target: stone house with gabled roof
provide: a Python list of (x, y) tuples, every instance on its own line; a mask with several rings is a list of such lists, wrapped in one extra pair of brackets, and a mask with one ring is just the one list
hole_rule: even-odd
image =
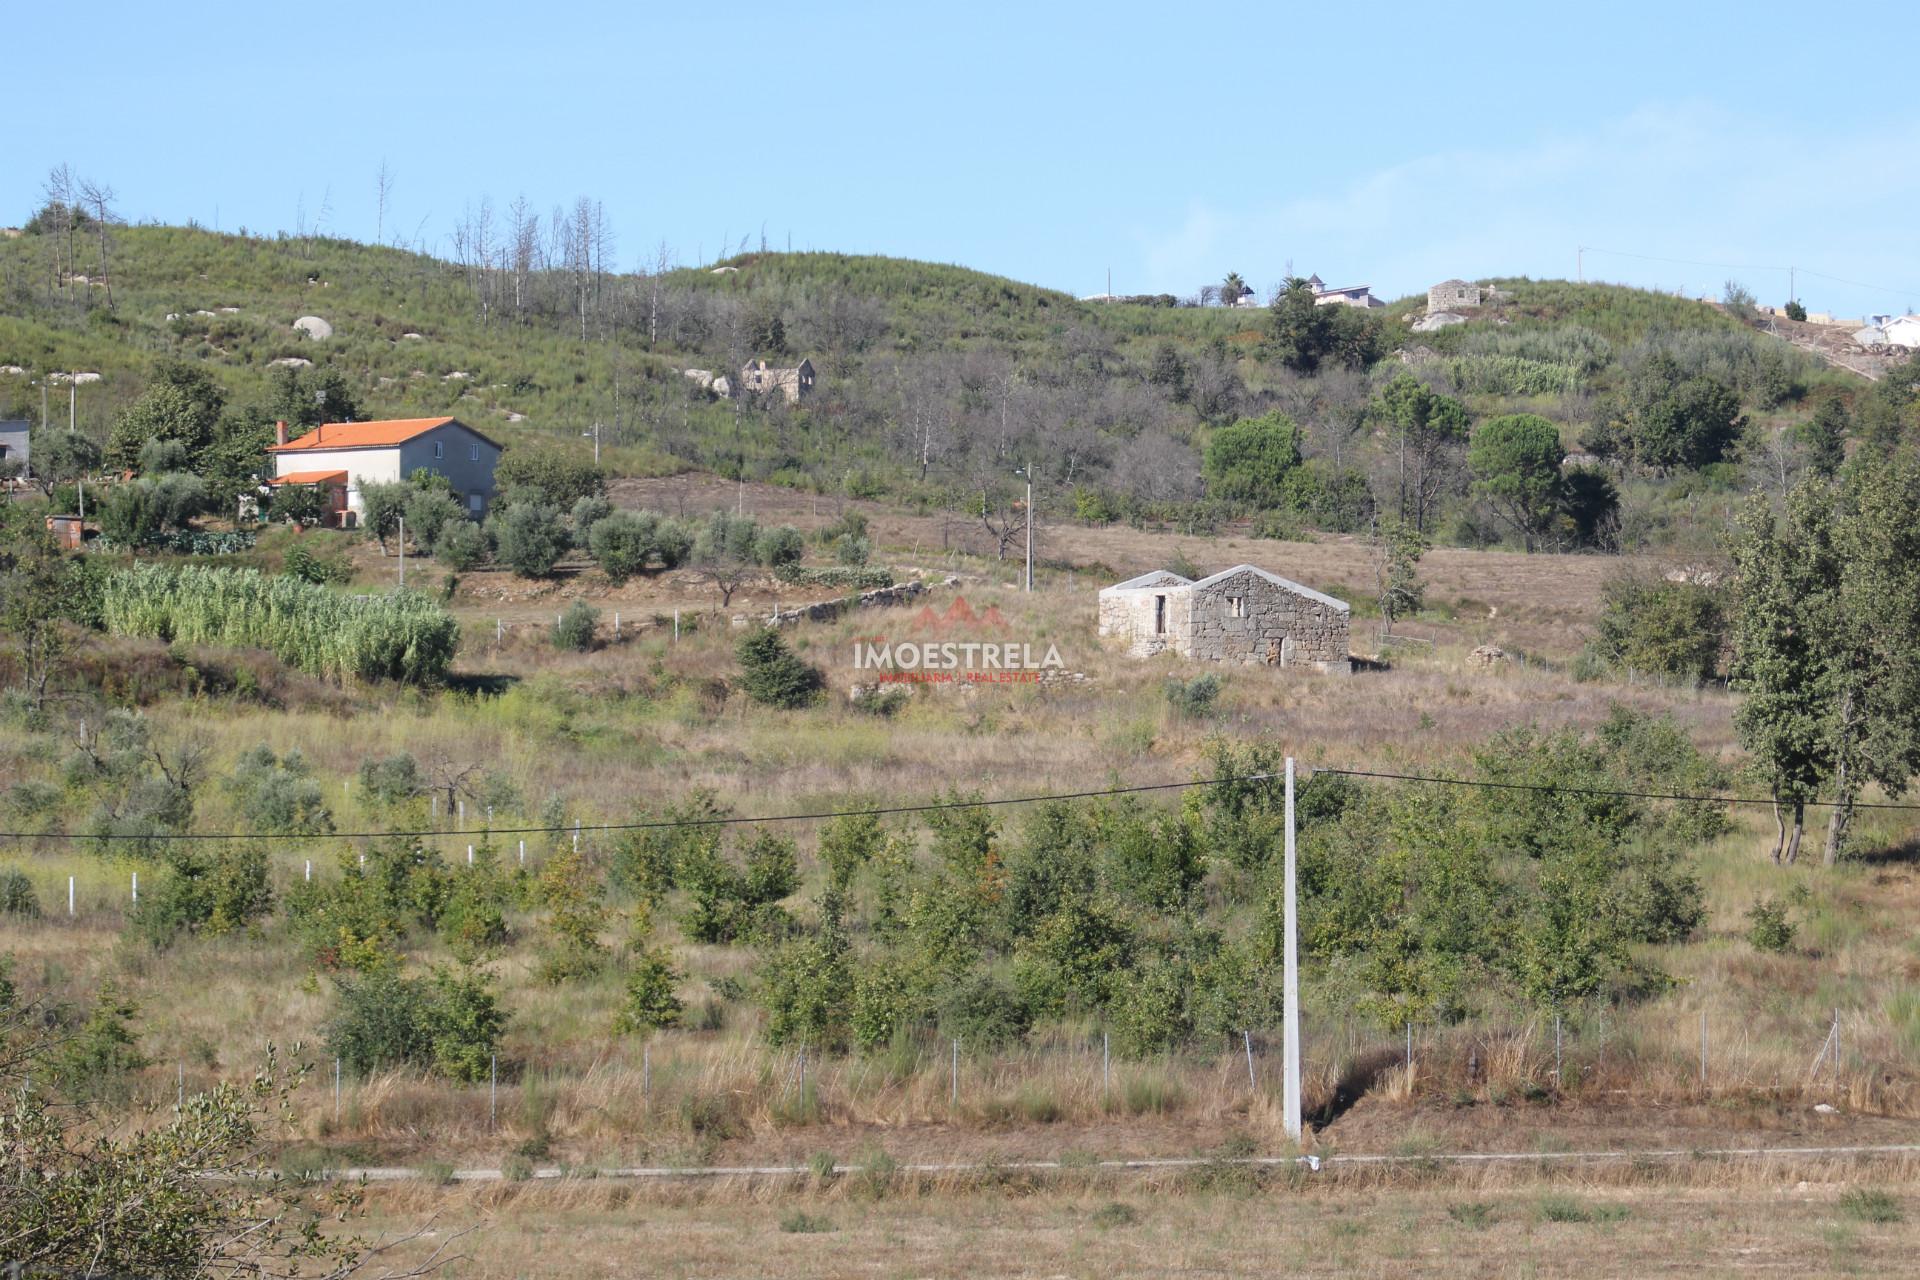
[(790, 404), (797, 404), (812, 394), (815, 387), (816, 375), (810, 360), (804, 358), (797, 366), (784, 368), (771, 366), (765, 359), (750, 360), (740, 371), (740, 386), (743, 392), (766, 396), (779, 394)]
[(1105, 588), (1099, 594), (1099, 634), (1124, 641), (1131, 656), (1144, 657), (1170, 651), (1192, 660), (1306, 668), (1327, 673), (1349, 674), (1350, 605), (1258, 567), (1243, 564), (1195, 581), (1166, 570), (1156, 570)]

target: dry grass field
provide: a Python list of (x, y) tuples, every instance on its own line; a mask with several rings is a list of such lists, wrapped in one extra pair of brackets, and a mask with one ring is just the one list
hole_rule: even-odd
[[(141, 1047), (153, 1059), (125, 1101), (128, 1125), (165, 1114), (177, 1091), (248, 1071), (269, 1040), (314, 1063), (281, 1162), (290, 1173), (357, 1164), (510, 1169), (560, 1166), (583, 1176), (557, 1183), (379, 1187), (371, 1195), (377, 1225), (482, 1223), (448, 1275), (1128, 1275), (1209, 1274), (1583, 1275), (1892, 1273), (1911, 1252), (1920, 1178), (1910, 1163), (1405, 1174), (1385, 1180), (1173, 1176), (866, 1186), (860, 1177), (700, 1189), (639, 1188), (584, 1176), (614, 1166), (819, 1162), (874, 1171), (894, 1162), (1068, 1160), (1288, 1151), (1279, 1120), (1277, 1028), (1257, 1039), (1252, 1084), (1242, 1043), (1102, 1067), (1099, 1025), (1064, 1025), (1000, 1056), (935, 1048), (807, 1062), (768, 1046), (760, 1012), (719, 992), (748, 977), (754, 955), (668, 934), (694, 1025), (641, 1039), (608, 1034), (623, 993), (618, 971), (556, 987), (538, 980), (530, 947), (514, 945), (489, 964), (510, 1010), (498, 1093), (398, 1070), (334, 1084), (319, 1036), (334, 1004), (331, 985), (278, 926), (155, 951), (123, 935), (130, 867), (31, 839), (4, 853), (27, 871), (48, 914), (35, 922), (0, 916), (0, 943), (30, 987), (118, 985), (140, 1004)], [(708, 787), (742, 814), (798, 813), (927, 800), (953, 789), (1004, 797), (1194, 779), (1214, 738), (1273, 741), (1312, 766), (1427, 772), (1460, 768), (1473, 745), (1516, 725), (1594, 727), (1619, 706), (1672, 717), (1707, 754), (1733, 761), (1732, 698), (1720, 689), (1580, 677), (1575, 661), (1618, 560), (1455, 551), (1428, 557), (1429, 609), (1401, 630), (1426, 642), (1380, 648), (1358, 618), (1354, 649), (1381, 659), (1348, 679), (1233, 668), (1210, 718), (1183, 717), (1162, 693), (1175, 661), (1135, 662), (1100, 646), (1093, 629), (1096, 587), (1183, 553), (1207, 569), (1247, 560), (1364, 600), (1373, 571), (1364, 545), (1190, 538), (1116, 529), (1047, 529), (1039, 590), (1016, 590), (1014, 564), (981, 557), (977, 531), (873, 508), (878, 558), (923, 573), (936, 611), (960, 594), (1005, 616), (1009, 637), (1054, 645), (1084, 681), (1053, 686), (923, 687), (890, 719), (846, 705), (855, 636), (913, 636), (918, 604), (797, 627), (789, 638), (828, 677), (829, 702), (797, 721), (724, 694), (736, 633), (728, 618), (770, 606), (778, 584), (750, 584), (726, 613), (692, 575), (669, 574), (616, 589), (592, 572), (536, 586), (494, 572), (467, 575), (452, 602), (467, 630), (452, 692), (336, 691), (289, 675), (267, 705), (160, 696), (145, 707), (161, 741), (198, 741), (221, 763), (259, 744), (306, 754), (343, 832), (380, 828), (392, 815), (364, 802), (353, 779), (362, 760), (407, 751), (431, 768), (481, 765), (511, 775), (525, 800), (495, 825), (525, 826), (554, 797), (597, 855), (609, 846), (592, 825), (634, 819)], [(1768, 814), (1748, 809), (1697, 858), (1709, 916), (1696, 940), (1655, 950), (1675, 985), (1658, 998), (1568, 1022), (1557, 1054), (1552, 1021), (1522, 1011), (1467, 1026), (1414, 1028), (1411, 1069), (1403, 1033), (1366, 1024), (1309, 985), (1305, 1012), (1310, 1151), (1402, 1155), (1906, 1143), (1920, 1121), (1920, 867), (1905, 814), (1862, 818), (1863, 859), (1832, 870), (1767, 865)], [(805, 527), (837, 514), (794, 493), (679, 478), (620, 483), (621, 501), (693, 513), (724, 502)], [(1768, 955), (1747, 944), (1745, 912), (1762, 895), (1793, 895), (1803, 925), (1797, 947)], [(603, 607), (602, 647), (585, 654), (556, 651), (540, 622), (577, 595)], [(330, 874), (351, 845), (339, 839), (273, 847), (276, 885)], [(421, 814), (449, 862), (487, 840), (481, 815)], [(1905, 1218), (1880, 1221), (1840, 1197), (1863, 1186), (1889, 1187)], [(103, 663), (159, 662), (159, 648), (111, 641)], [(395, 568), (362, 543), (353, 552), (369, 584)], [(0, 746), (0, 771), (38, 767), (34, 749)], [(542, 831), (526, 839), (536, 865), (568, 840)], [(1837, 1010), (1844, 1056), (1815, 1065)], [(811, 885), (815, 826), (792, 826)], [(428, 938), (411, 961), (447, 962), (446, 944)], [(1468, 654), (1491, 642), (1512, 659), (1480, 666)], [(212, 790), (202, 826), (233, 821)], [(1707, 1081), (1698, 1069), (1703, 1014), (1712, 1040)], [(521, 939), (540, 927), (524, 912), (508, 922)], [(511, 862), (519, 836), (493, 841)]]
[(1736, 1167), (1705, 1161), (1675, 1170), (1621, 1168), (1554, 1174), (1531, 1169), (1460, 1175), (1428, 1169), (1382, 1179), (1279, 1175), (1261, 1178), (1227, 1167), (1136, 1179), (1072, 1174), (1038, 1185), (1013, 1176), (970, 1186), (920, 1186), (896, 1175), (882, 1184), (867, 1170), (782, 1188), (738, 1184), (662, 1193), (609, 1183), (384, 1188), (373, 1193), (366, 1228), (433, 1233), (396, 1255), (413, 1257), (467, 1225), (443, 1274), (465, 1280), (528, 1276), (1054, 1277), (1267, 1276), (1593, 1277), (1904, 1275), (1919, 1235), (1920, 1173), (1911, 1162), (1857, 1164), (1811, 1160)]

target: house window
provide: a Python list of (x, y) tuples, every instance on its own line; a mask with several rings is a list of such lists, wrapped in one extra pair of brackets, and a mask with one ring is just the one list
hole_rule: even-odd
[(439, 459), (444, 458), (444, 442), (437, 440), (434, 444), (434, 458)]
[(1228, 596), (1227, 601), (1229, 606), (1230, 616), (1243, 619), (1246, 615), (1244, 596)]
[(468, 504), (470, 512), (477, 514), (482, 513), (484, 502), (482, 495), (475, 493), (468, 496)]
[(478, 462), (480, 455), (479, 446), (476, 442), (470, 445), (470, 461)]
[(1154, 634), (1163, 636), (1166, 632), (1166, 597), (1158, 594), (1155, 598), (1155, 609)]

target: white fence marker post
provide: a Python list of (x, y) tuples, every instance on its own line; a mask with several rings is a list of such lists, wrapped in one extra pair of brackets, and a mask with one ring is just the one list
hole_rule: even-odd
[(489, 1132), (493, 1131), (497, 1124), (497, 1053), (490, 1056), (490, 1095)]
[(621, 627), (620, 618), (620, 614), (617, 610), (614, 616), (614, 622), (613, 633), (616, 639), (619, 637)]
[(1302, 1135), (1298, 956), (1297, 951), (1297, 909), (1295, 815), (1295, 761), (1290, 755), (1285, 761), (1284, 837), (1283, 990), (1284, 1060), (1283, 1124), (1288, 1137), (1298, 1142)]
[(131, 901), (137, 905), (138, 901), (138, 873), (135, 871), (131, 873)]
[(470, 844), (467, 847), (467, 865), (472, 866), (474, 862), (474, 846)]
[(676, 607), (673, 617), (673, 639), (676, 644), (680, 636), (680, 612)]
[(1243, 1030), (1243, 1036), (1249, 1079), (1250, 1089), (1257, 1091), (1257, 1083), (1251, 1041), (1250, 1030)]
[(501, 620), (496, 618), (496, 646), (502, 641), (503, 635), (503, 624)]
[(518, 861), (521, 866), (525, 866), (525, 841), (522, 837), (518, 842)]
[(69, 875), (69, 893), (68, 897), (69, 915), (72, 918), (75, 914), (75, 876)]
[(311, 868), (312, 866), (311, 859), (305, 860), (304, 875), (305, 882), (311, 882)]
[(336, 1125), (340, 1119), (341, 1107), (341, 1077), (342, 1073), (341, 1066), (341, 1058), (336, 1055), (334, 1076), (335, 1112)]
[(460, 799), (456, 801), (457, 807), (458, 822), (460, 827), (464, 827), (465, 820), (464, 799)]

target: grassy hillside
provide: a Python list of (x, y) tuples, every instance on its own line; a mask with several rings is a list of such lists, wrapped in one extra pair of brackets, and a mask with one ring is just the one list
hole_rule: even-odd
[[(1313, 473), (1280, 517), (1289, 528), (1361, 529), (1401, 496), (1401, 461), (1378, 395), (1401, 370), (1466, 403), (1476, 421), (1517, 410), (1546, 415), (1576, 451), (1623, 413), (1634, 381), (1658, 356), (1676, 378), (1712, 378), (1738, 398), (1746, 426), (1715, 471), (1676, 478), (1666, 470), (1621, 472), (1635, 545), (1710, 537), (1739, 493), (1796, 464), (1783, 434), (1827, 396), (1855, 397), (1851, 381), (1703, 303), (1611, 286), (1510, 279), (1469, 324), (1424, 335), (1409, 331), (1424, 302), (1413, 298), (1376, 315), (1371, 368), (1334, 360), (1307, 374), (1287, 364), (1266, 311), (1093, 303), (955, 266), (829, 253), (747, 253), (710, 268), (607, 273), (590, 253), (471, 251), (463, 263), (337, 240), (224, 236), (193, 228), (127, 227), (110, 234), (112, 309), (94, 238), (78, 235), (67, 274), (60, 237), (35, 233), (0, 242), (0, 366), (0, 414), (39, 416), (46, 372), (99, 372), (78, 394), (79, 425), (97, 436), (142, 392), (157, 359), (203, 361), (240, 414), (264, 415), (281, 359), (303, 359), (340, 376), (363, 416), (457, 414), (512, 445), (585, 450), (581, 432), (599, 422), (607, 463), (617, 474), (656, 475), (691, 468), (829, 493), (888, 494), (956, 512), (1012, 502), (1011, 470), (1036, 462), (1044, 509), (1206, 526), (1237, 513), (1212, 502), (1200, 455), (1219, 425), (1278, 409), (1296, 420)], [(820, 392), (802, 407), (717, 400), (678, 374), (685, 367), (726, 371), (755, 356), (792, 361), (805, 354), (820, 372)], [(1443, 461), (1436, 535), (1472, 545), (1511, 535), (1473, 496), (1459, 443)], [(328, 320), (334, 337), (312, 342), (291, 327), (304, 314)], [(66, 388), (54, 384), (48, 404), (57, 421)]]

